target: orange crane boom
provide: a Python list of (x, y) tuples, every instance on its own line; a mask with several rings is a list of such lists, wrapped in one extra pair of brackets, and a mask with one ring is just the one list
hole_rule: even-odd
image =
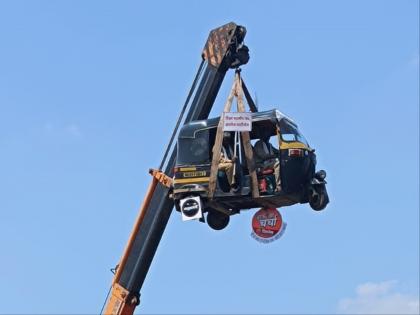
[[(176, 156), (176, 145), (174, 141), (180, 125), (196, 120), (207, 119), (227, 71), (238, 67), (248, 62), (249, 58), (248, 48), (243, 42), (247, 31), (244, 27), (231, 22), (211, 31), (202, 53), (202, 60), (183, 108), (162, 160), (159, 170), (149, 170), (153, 178), (147, 192), (123, 254), (117, 268), (113, 279), (110, 293), (104, 306), (104, 314), (125, 315), (132, 315), (136, 307), (140, 302), (140, 291), (168, 221), (174, 205), (172, 200), (169, 196), (172, 189), (172, 180), (174, 163)], [(246, 88), (243, 82), (244, 92), (249, 104), (255, 106)]]
[(130, 292), (119, 284), (120, 277), (125, 266), (130, 253), (134, 244), (135, 237), (138, 233), (140, 227), (143, 221), (146, 211), (149, 206), (152, 197), (159, 182), (169, 188), (172, 184), (172, 179), (160, 171), (154, 170), (149, 171), (153, 177), (147, 191), (143, 202), (139, 210), (139, 213), (134, 225), (132, 232), (128, 241), (120, 262), (116, 270), (112, 285), (111, 294), (105, 309), (105, 314), (119, 314), (124, 315), (133, 314), (135, 308), (139, 303), (138, 296), (130, 294)]

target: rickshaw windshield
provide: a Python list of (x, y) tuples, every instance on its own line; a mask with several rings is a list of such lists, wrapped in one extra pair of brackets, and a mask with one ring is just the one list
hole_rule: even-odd
[(300, 133), (296, 126), (295, 126), (287, 120), (283, 118), (280, 122), (280, 127), (281, 137), (283, 141), (289, 142), (293, 142), (295, 141), (300, 142), (308, 146), (310, 145), (308, 143), (304, 136)]
[(202, 164), (208, 162), (210, 158), (209, 153), (209, 134), (208, 130), (200, 130), (194, 133), (195, 137), (193, 138), (178, 138), (177, 161), (177, 165), (193, 165)]

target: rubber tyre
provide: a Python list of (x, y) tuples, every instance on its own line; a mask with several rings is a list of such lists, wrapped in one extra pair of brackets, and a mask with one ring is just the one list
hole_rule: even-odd
[(316, 211), (320, 211), (324, 209), (326, 209), (325, 208), (329, 202), (329, 198), (326, 190), (325, 188), (323, 189), (318, 189), (316, 190), (318, 194), (314, 196), (310, 196), (309, 199), (309, 203), (312, 209)]
[(215, 230), (221, 230), (225, 228), (229, 223), (231, 217), (227, 215), (215, 210), (213, 210), (208, 212), (207, 218), (207, 222), (210, 227), (211, 228)]

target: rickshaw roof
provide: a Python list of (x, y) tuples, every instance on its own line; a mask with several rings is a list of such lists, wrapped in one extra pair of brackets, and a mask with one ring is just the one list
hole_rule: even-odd
[[(205, 120), (201, 120), (193, 121), (189, 123), (184, 125), (181, 129), (179, 135), (180, 138), (193, 138), (196, 131), (201, 130), (217, 127), (220, 119), (220, 115), (219, 117), (212, 118)], [(251, 113), (252, 119), (253, 122), (265, 120), (270, 120), (274, 122), (284, 119), (291, 123), (297, 127), (296, 123), (289, 117), (278, 110), (273, 109), (271, 110), (263, 111), (259, 112)]]

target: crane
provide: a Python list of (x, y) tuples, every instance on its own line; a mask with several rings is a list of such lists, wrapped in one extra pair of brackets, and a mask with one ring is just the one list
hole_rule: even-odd
[[(196, 120), (207, 119), (224, 78), (228, 70), (237, 68), (247, 63), (249, 59), (249, 49), (243, 42), (247, 31), (244, 27), (231, 22), (211, 31), (202, 52), (202, 59), (165, 152), (158, 170), (151, 169), (152, 180), (147, 191), (125, 249), (119, 263), (116, 268), (109, 295), (103, 309), (105, 314), (126, 315), (133, 314), (136, 307), (140, 302), (140, 291), (174, 206), (174, 201), (170, 197), (173, 172), (176, 156), (176, 137), (180, 126)], [(245, 96), (251, 107), (256, 111), (256, 107), (244, 83), (242, 83)]]

